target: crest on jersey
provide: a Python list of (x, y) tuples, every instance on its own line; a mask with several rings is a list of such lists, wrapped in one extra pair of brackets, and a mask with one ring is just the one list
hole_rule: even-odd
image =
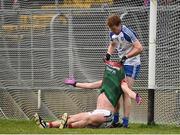
[(119, 42), (118, 36), (117, 38), (116, 36), (115, 41)]
[(121, 37), (122, 42), (124, 39), (124, 37)]

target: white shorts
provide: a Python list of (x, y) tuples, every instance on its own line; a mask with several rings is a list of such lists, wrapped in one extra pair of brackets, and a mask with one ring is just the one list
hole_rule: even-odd
[(108, 110), (102, 109), (97, 109), (91, 112), (89, 112), (89, 115), (103, 114), (103, 116), (107, 118), (106, 122), (105, 122), (98, 126), (100, 127), (97, 128), (108, 128), (112, 127), (114, 117), (112, 112)]
[(111, 111), (110, 111), (103, 109), (97, 109), (91, 112), (89, 112), (89, 116), (90, 115), (102, 114), (106, 117), (107, 117), (111, 115), (112, 115)]

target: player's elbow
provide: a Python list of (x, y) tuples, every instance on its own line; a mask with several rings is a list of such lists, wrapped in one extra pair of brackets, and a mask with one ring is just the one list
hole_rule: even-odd
[(137, 48), (139, 53), (142, 53), (143, 51), (143, 47), (140, 43), (138, 46), (135, 47)]
[(137, 50), (139, 54), (143, 52), (143, 47), (141, 43), (137, 40), (134, 44), (134, 46)]
[(140, 45), (139, 50), (140, 54), (141, 53), (143, 52), (143, 48), (142, 45)]

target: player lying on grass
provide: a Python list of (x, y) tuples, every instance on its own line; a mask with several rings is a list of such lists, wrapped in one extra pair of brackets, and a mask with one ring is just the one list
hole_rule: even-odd
[(36, 124), (42, 128), (66, 128), (64, 127), (71, 128), (76, 128), (95, 127), (104, 128), (113, 127), (114, 123), (114, 113), (117, 112), (117, 104), (121, 95), (123, 92), (128, 94), (131, 98), (135, 99), (138, 104), (142, 103), (141, 102), (141, 97), (130, 89), (129, 89), (128, 85), (125, 80), (125, 78), (124, 71), (122, 67), (119, 63), (112, 62), (108, 61), (110, 62), (106, 62), (106, 66), (104, 74), (103, 83), (102, 82), (101, 92), (98, 97), (97, 100), (96, 110), (95, 110), (91, 112), (84, 112), (77, 114), (68, 116), (67, 113), (64, 113), (60, 120), (55, 121), (51, 122), (46, 122), (37, 114), (35, 114), (34, 118), (36, 122)]

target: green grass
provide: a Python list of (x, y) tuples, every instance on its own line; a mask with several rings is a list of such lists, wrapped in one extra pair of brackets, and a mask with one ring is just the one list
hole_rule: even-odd
[(173, 133), (180, 134), (180, 127), (171, 126), (163, 125), (148, 126), (143, 124), (130, 124), (130, 128), (126, 129), (124, 128), (106, 129), (65, 129), (62, 130), (58, 129), (41, 129), (36, 126), (33, 121), (26, 121), (8, 120), (0, 120), (0, 133), (6, 134), (10, 134), (14, 133), (19, 134), (28, 134), (26, 133), (33, 134), (64, 134), (62, 133), (71, 134), (106, 134), (129, 134), (140, 134), (138, 133), (145, 134), (155, 134), (159, 133), (164, 134), (169, 134)]

